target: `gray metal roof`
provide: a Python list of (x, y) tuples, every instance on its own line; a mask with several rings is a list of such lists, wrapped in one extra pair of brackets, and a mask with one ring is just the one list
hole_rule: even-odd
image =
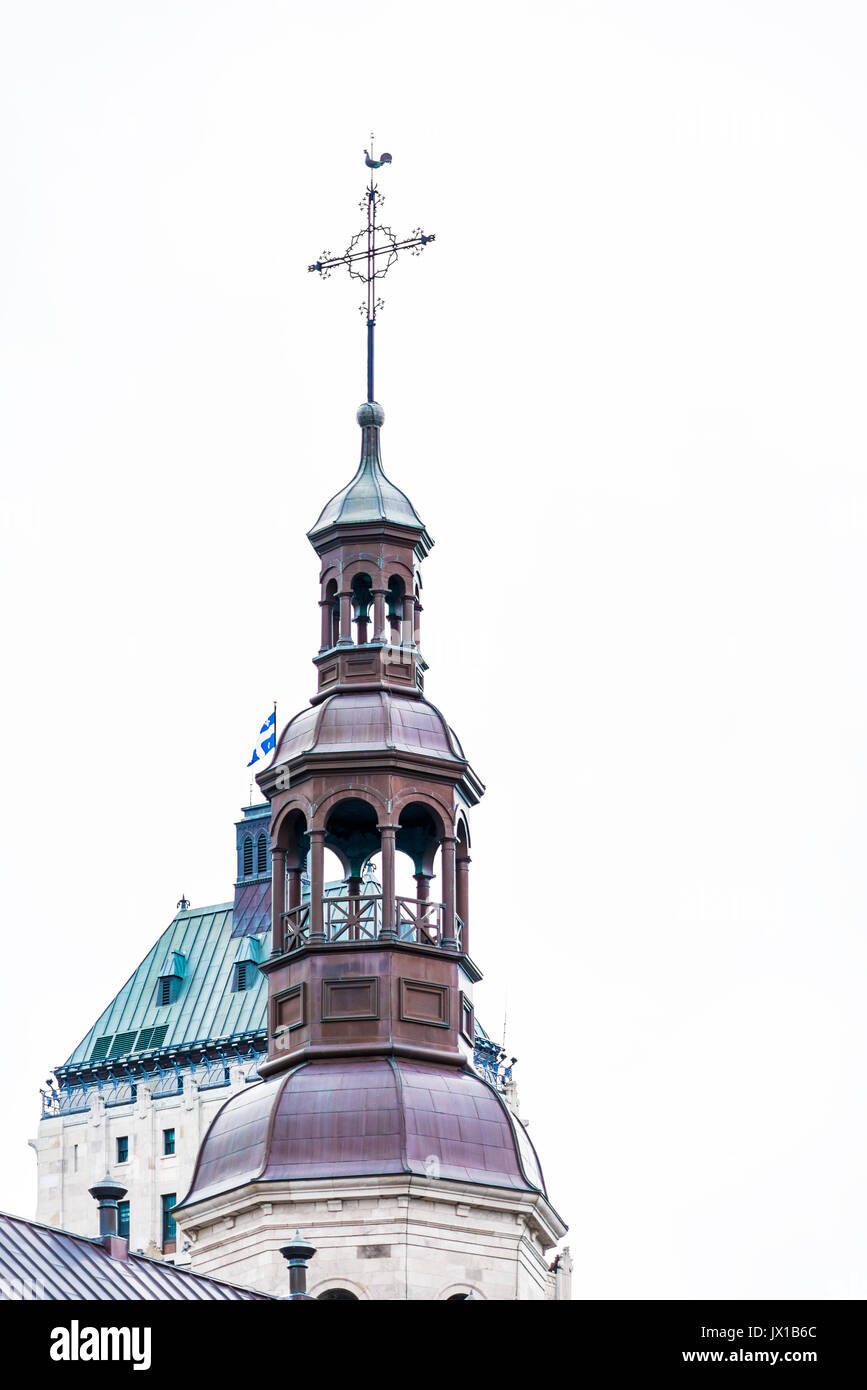
[(192, 1273), (160, 1261), (130, 1253), (126, 1261), (112, 1257), (98, 1241), (0, 1212), (0, 1301), (89, 1300), (273, 1301), (269, 1295), (245, 1287)]
[(362, 449), (359, 467), (351, 482), (328, 502), (308, 535), (312, 539), (332, 526), (386, 521), (421, 532), (425, 551), (429, 549), (432, 543), (421, 520), (407, 496), (388, 479), (383, 471), (380, 448), (380, 427), (385, 414), (376, 402), (360, 407), (358, 415), (362, 427)]
[[(233, 967), (245, 938), (234, 937), (232, 903), (180, 911), (68, 1058), (64, 1066), (78, 1065), (90, 1059), (99, 1039), (112, 1038), (118, 1040), (106, 1055), (110, 1058), (148, 1049), (147, 1034), (154, 1028), (160, 1029), (159, 1050), (163, 1051), (203, 1040), (216, 1041), (265, 1028), (267, 980), (256, 971), (254, 983), (246, 990), (232, 992)], [(174, 952), (182, 955), (184, 972), (175, 1001), (164, 1005), (158, 1004), (158, 981)]]

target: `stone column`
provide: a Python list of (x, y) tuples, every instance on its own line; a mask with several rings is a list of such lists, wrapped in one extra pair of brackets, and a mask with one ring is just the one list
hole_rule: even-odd
[(385, 625), (385, 604), (386, 590), (373, 588), (374, 614), (373, 641), (382, 642), (386, 640)]
[(445, 950), (456, 950), (457, 946), (455, 931), (455, 848), (456, 842), (454, 836), (445, 836), (442, 842), (441, 855), (442, 859), (443, 909), (442, 945)]
[(380, 826), (382, 858), (382, 920), (380, 934), (381, 939), (391, 940), (396, 938), (395, 911), (395, 844), (396, 826)]
[(340, 591), (339, 597), (340, 611), (338, 646), (353, 645), (351, 626), (351, 590)]
[(471, 861), (469, 855), (456, 859), (456, 911), (463, 923), (463, 934), (461, 946), (463, 952), (469, 954), (469, 924), (468, 920), (469, 902), (469, 865)]
[(412, 646), (415, 641), (415, 596), (407, 592), (404, 598), (404, 613), (402, 627), (402, 642)]
[(309, 833), (311, 845), (310, 854), (310, 941), (321, 943), (325, 941), (323, 906), (324, 884), (324, 847), (325, 829), (311, 829)]
[(350, 919), (349, 936), (352, 941), (357, 940), (359, 936), (358, 920), (362, 880), (360, 876), (351, 875), (346, 879), (349, 899), (349, 913)]
[(332, 600), (321, 600), (319, 605), (321, 610), (321, 641), (320, 652), (327, 650), (331, 645), (331, 620)]
[(301, 885), (302, 869), (299, 867), (290, 867), (288, 870), (288, 897), (287, 910), (291, 910), (300, 906), (302, 899), (302, 889)]
[(272, 853), (272, 955), (283, 954), (286, 925), (283, 915), (285, 909), (285, 895), (286, 877), (285, 873), (286, 853), (284, 848), (274, 847)]
[(414, 599), (413, 622), (413, 642), (416, 647), (420, 647), (420, 617), (422, 610), (422, 606), (420, 602)]

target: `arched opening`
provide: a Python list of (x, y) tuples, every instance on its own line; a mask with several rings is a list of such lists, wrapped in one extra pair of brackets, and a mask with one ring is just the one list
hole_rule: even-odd
[(324, 597), (322, 642), (323, 648), (333, 647), (337, 644), (339, 637), (340, 611), (340, 602), (338, 594), (338, 585), (336, 579), (331, 579), (326, 586)]
[(373, 601), (372, 583), (369, 574), (357, 574), (352, 581), (351, 596), (353, 620), (356, 625), (357, 635), (356, 641), (358, 645), (364, 645), (368, 642), (369, 626)]
[(432, 808), (423, 802), (411, 802), (401, 810), (396, 837), (396, 848), (401, 854), (401, 869), (411, 873), (410, 882), (402, 872), (398, 881), (396, 904), (397, 932), (399, 939), (420, 944), (441, 945), (445, 920), (444, 905), (438, 889), (431, 887), (437, 881), (442, 882), (439, 872), (440, 848), (444, 833), (442, 820)]
[(256, 869), (257, 875), (264, 875), (267, 871), (267, 839), (264, 834), (260, 834), (257, 839), (257, 862)]
[(387, 603), (387, 614), (389, 625), (389, 640), (394, 645), (398, 645), (404, 640), (403, 631), (405, 584), (400, 576), (394, 575), (388, 580)]
[(324, 1291), (316, 1296), (318, 1300), (327, 1301), (359, 1301), (356, 1294), (344, 1288), (332, 1288)]
[(274, 947), (279, 950), (279, 942), (286, 951), (309, 937), (310, 904), (303, 901), (303, 888), (310, 845), (306, 819), (302, 811), (294, 809), (280, 822), (272, 857), (272, 908), (274, 916)]
[(243, 841), (242, 860), (242, 876), (245, 877), (251, 876), (253, 872), (253, 842), (251, 836), (246, 836)]
[(381, 839), (376, 811), (371, 804), (358, 798), (349, 798), (341, 801), (331, 809), (326, 820), (323, 851), (334, 854), (342, 869), (343, 892), (328, 890), (323, 856), (323, 930), (327, 941), (375, 939), (382, 928), (380, 885), (371, 883), (369, 875), (365, 875), (365, 865), (380, 849)]

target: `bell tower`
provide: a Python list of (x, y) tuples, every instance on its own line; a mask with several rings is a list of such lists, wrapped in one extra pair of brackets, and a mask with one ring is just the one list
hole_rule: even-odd
[[(422, 695), (424, 664), (420, 648), (419, 565), (432, 543), (410, 501), (383, 473), (379, 440), (385, 413), (375, 401), (360, 406), (361, 462), (353, 481), (329, 502), (308, 536), (321, 561), (322, 648), (314, 659), (319, 684), (310, 705), (282, 730), (272, 765), (257, 778), (271, 806), (272, 882), (272, 952), (263, 969), (269, 978), (270, 1046), (261, 1074), (268, 1077), (304, 1061), (335, 1055), (402, 1056), (462, 1067), (472, 1046), (472, 984), (480, 978), (469, 954), (469, 812), (485, 790), (441, 712)], [(343, 896), (325, 895), (324, 850), (332, 850), (342, 866), (346, 888)], [(362, 893), (363, 869), (373, 855), (381, 855), (381, 894)], [(413, 892), (405, 896), (396, 893), (396, 855), (411, 859)], [(310, 892), (302, 900), (301, 873), (309, 859)], [(438, 893), (430, 896), (436, 856), (440, 864)]]
[[(470, 953), (469, 814), (485, 792), (452, 728), (424, 693), (419, 569), (433, 543), (413, 504), (384, 474), (380, 440), (385, 414), (373, 395), (374, 283), (402, 249), (419, 249), (433, 239), (418, 232), (404, 243), (376, 224), (380, 197), (371, 171), (364, 248), (314, 265), (321, 273), (341, 264), (367, 284), (368, 399), (358, 409), (362, 453), (354, 478), (325, 505), (308, 537), (319, 559), (320, 648), (313, 658), (318, 683), (308, 705), (282, 728), (271, 765), (256, 778), (270, 806), (271, 950), (260, 966), (268, 981), (268, 1053), (259, 1069), (262, 1082), (231, 1098), (217, 1114), (200, 1151), (190, 1192), (174, 1212), (192, 1246), (193, 1268), (212, 1275), (227, 1270), (257, 1288), (278, 1289), (284, 1276), (280, 1247), (300, 1227), (319, 1250), (312, 1297), (372, 1299), (537, 1299), (555, 1296), (546, 1256), (567, 1229), (549, 1203), (538, 1159), (523, 1125), (499, 1091), (473, 1069), (473, 987), (481, 977)], [(326, 884), (326, 852), (341, 865), (343, 888)], [(398, 893), (397, 857), (408, 863), (410, 889)], [(372, 171), (392, 160), (366, 155)], [(369, 874), (373, 858), (379, 858), (379, 883)]]

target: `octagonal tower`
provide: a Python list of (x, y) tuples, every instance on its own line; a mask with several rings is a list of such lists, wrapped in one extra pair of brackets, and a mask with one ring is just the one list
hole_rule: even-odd
[[(218, 1112), (202, 1144), (190, 1191), (173, 1214), (192, 1247), (193, 1267), (269, 1291), (284, 1292), (287, 1278), (280, 1248), (299, 1227), (318, 1249), (309, 1292), (328, 1299), (540, 1299), (555, 1296), (547, 1256), (566, 1229), (549, 1203), (534, 1146), (503, 1095), (473, 1069), (473, 988), (481, 976), (470, 955), (468, 815), (485, 790), (443, 714), (425, 698), (420, 567), (433, 542), (410, 500), (383, 473), (380, 442), (385, 413), (373, 397), (373, 339), (377, 256), (386, 251), (386, 269), (401, 248), (420, 249), (432, 239), (420, 232), (402, 243), (376, 223), (379, 194), (371, 172), (365, 245), (309, 267), (324, 273), (339, 263), (368, 284), (368, 399), (358, 410), (362, 451), (355, 477), (327, 503), (308, 536), (320, 560), (321, 637), (315, 694), (279, 735), (272, 763), (257, 779), (270, 807), (272, 929), (270, 956), (260, 967), (268, 979), (268, 1054), (260, 1069), (262, 1082), (233, 1097)], [(342, 865), (345, 892), (326, 891), (326, 850)], [(396, 855), (412, 861), (412, 891), (397, 893)], [(367, 874), (373, 856), (382, 858), (378, 885)], [(392, 160), (366, 157), (371, 171)]]

